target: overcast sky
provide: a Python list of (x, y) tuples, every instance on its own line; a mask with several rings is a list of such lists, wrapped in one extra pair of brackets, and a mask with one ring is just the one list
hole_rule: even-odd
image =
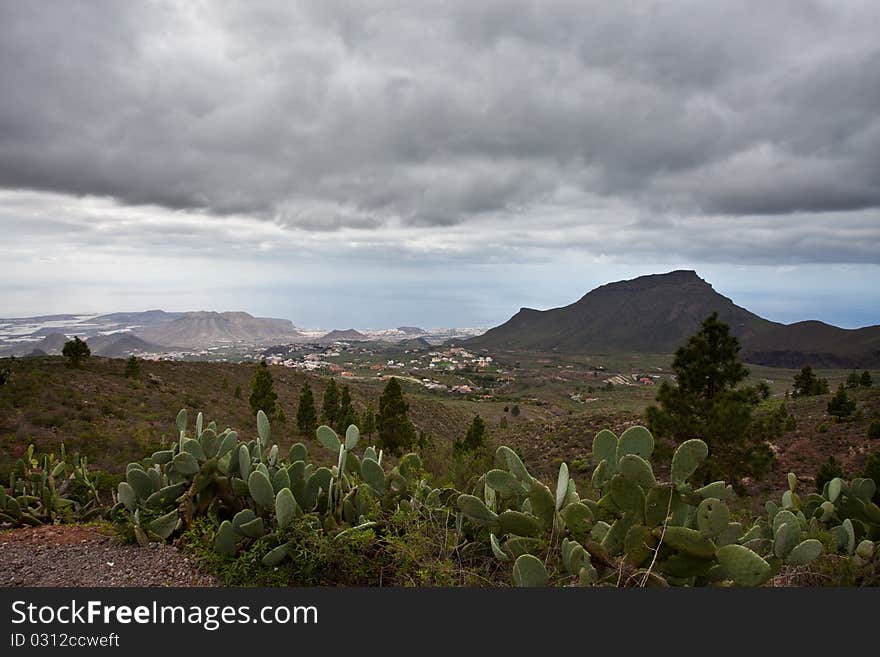
[(0, 2), (0, 316), (156, 308), (236, 310), (291, 319), (302, 327), (483, 326), (501, 323), (522, 306), (546, 308), (571, 302), (599, 283), (677, 268), (693, 269), (740, 305), (782, 322), (816, 318), (851, 327), (880, 322), (880, 2), (834, 0), (597, 2), (541, 0), (238, 2)]

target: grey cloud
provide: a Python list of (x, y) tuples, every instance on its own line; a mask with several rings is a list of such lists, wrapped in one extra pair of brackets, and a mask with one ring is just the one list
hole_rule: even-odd
[[(880, 12), (875, 2), (794, 1), (776, 2), (585, 3), (569, 0), (461, 2), (172, 3), (1, 3), (0, 11), (0, 88), (11, 91), (0, 96), (0, 186), (116, 198), (122, 206), (143, 204), (220, 216), (245, 215), (292, 230), (339, 234), (347, 229), (380, 231), (495, 227), (515, 249), (519, 238), (561, 229), (564, 216), (580, 216), (580, 223), (607, 226), (590, 208), (625, 204), (633, 213), (689, 217), (691, 240), (677, 250), (710, 255), (718, 244), (719, 217), (766, 215), (739, 238), (745, 246), (728, 251), (748, 260), (761, 231), (799, 213), (854, 212), (855, 222), (871, 221), (880, 205), (880, 47), (876, 38)], [(840, 260), (876, 261), (880, 241), (872, 231), (861, 245), (836, 244), (830, 251)], [(809, 240), (794, 240), (795, 258), (820, 258)], [(654, 231), (632, 238), (658, 249)], [(615, 230), (631, 235), (620, 217)], [(550, 204), (556, 215), (540, 214)]]

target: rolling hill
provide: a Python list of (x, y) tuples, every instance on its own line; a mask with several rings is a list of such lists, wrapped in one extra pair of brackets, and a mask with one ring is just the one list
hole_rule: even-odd
[(602, 285), (568, 306), (543, 311), (523, 308), (507, 322), (465, 342), (468, 347), (487, 350), (581, 353), (633, 352), (638, 353), (671, 353), (697, 331), (703, 319), (715, 311), (743, 344), (742, 356), (747, 362), (778, 367), (799, 367), (805, 364), (831, 368), (874, 367), (880, 365), (880, 326), (848, 330), (813, 321), (787, 325), (765, 319), (735, 304), (692, 271), (680, 270), (662, 274), (650, 275)]
[(744, 360), (758, 364), (796, 368), (807, 364), (822, 368), (880, 368), (880, 326), (873, 326), (856, 329), (844, 329), (817, 321), (804, 321), (793, 324), (778, 326), (753, 337), (746, 342), (742, 354)]

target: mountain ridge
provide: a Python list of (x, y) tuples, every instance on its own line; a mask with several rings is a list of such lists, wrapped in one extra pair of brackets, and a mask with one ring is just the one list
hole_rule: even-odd
[(668, 273), (648, 275), (598, 286), (567, 306), (545, 310), (522, 308), (506, 322), (464, 342), (469, 347), (494, 350), (578, 353), (602, 353), (616, 351), (647, 353), (671, 353), (697, 331), (703, 319), (714, 312), (731, 327), (731, 331), (743, 344), (742, 357), (750, 363), (774, 366), (797, 367), (809, 363), (824, 367), (871, 367), (880, 365), (880, 326), (857, 329), (843, 329), (818, 322), (804, 322), (788, 325), (765, 319), (736, 304), (691, 270), (676, 270)]

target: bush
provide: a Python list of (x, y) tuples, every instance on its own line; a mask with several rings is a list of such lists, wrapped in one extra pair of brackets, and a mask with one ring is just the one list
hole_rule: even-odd
[[(880, 451), (876, 451), (868, 456), (863, 470), (861, 476), (867, 478), (871, 478), (876, 482), (880, 482)], [(880, 488), (878, 488), (878, 492), (875, 492), (874, 499), (875, 502), (880, 502)]]
[(880, 439), (880, 420), (873, 420), (870, 425), (867, 434), (868, 438), (873, 439)]
[(817, 492), (821, 493), (826, 483), (837, 477), (843, 478), (844, 474), (842, 469), (833, 456), (830, 456), (828, 460), (821, 466), (816, 475), (815, 480), (816, 488)]
[(125, 378), (137, 378), (140, 373), (140, 364), (136, 356), (132, 355), (127, 359), (124, 372)]

